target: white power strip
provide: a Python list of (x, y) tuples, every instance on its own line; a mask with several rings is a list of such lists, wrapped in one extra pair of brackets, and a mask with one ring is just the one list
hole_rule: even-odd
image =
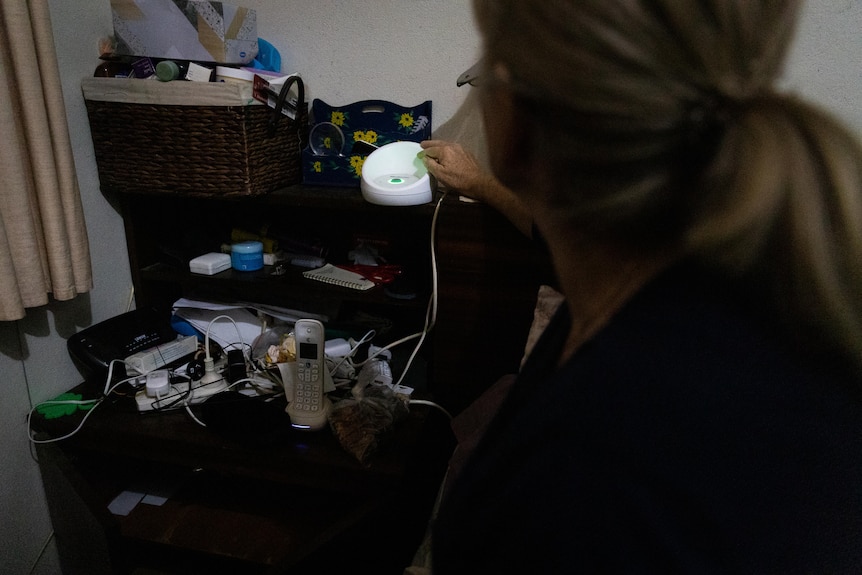
[(221, 379), (209, 384), (192, 383), (191, 393), (189, 393), (189, 382), (185, 381), (171, 384), (169, 391), (158, 397), (147, 396), (146, 390), (137, 391), (135, 397), (139, 413), (140, 412), (180, 409), (188, 405), (192, 405), (201, 403), (210, 397), (227, 389), (229, 384), (226, 379)]
[(138, 352), (126, 358), (125, 362), (129, 369), (140, 375), (144, 375), (193, 353), (197, 350), (198, 341), (196, 335), (181, 336), (171, 342)]

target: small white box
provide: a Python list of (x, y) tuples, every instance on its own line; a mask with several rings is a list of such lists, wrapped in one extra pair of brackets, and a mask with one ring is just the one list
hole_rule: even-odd
[(213, 275), (231, 268), (231, 255), (223, 253), (212, 252), (192, 259), (189, 263), (189, 268), (192, 273), (207, 275)]

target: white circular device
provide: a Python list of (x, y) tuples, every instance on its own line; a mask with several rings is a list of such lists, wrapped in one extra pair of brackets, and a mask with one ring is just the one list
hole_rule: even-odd
[(362, 166), (360, 189), (365, 200), (376, 205), (409, 206), (427, 203), (432, 200), (431, 181), (425, 165), (419, 155), (422, 149), (419, 143), (410, 141), (398, 141), (380, 147), (368, 156)]

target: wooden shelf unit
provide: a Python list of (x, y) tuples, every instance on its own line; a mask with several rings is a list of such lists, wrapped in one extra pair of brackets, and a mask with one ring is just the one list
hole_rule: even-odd
[[(74, 438), (37, 447), (63, 566), (73, 572), (135, 574), (142, 567), (161, 573), (335, 573), (349, 569), (401, 575), (421, 540), (454, 443), (447, 419), (433, 407), (416, 406), (363, 465), (344, 450), (330, 430), (310, 433), (293, 430), (278, 443), (252, 443), (197, 425), (184, 411), (138, 414), (132, 397), (106, 399)], [(484, 205), (463, 202), (453, 193), (424, 206), (392, 208), (365, 203), (357, 189), (295, 186), (260, 197), (230, 198), (124, 194), (113, 190), (123, 216), (137, 308), (151, 307), (168, 313), (178, 297), (261, 303), (325, 314), (328, 328), (359, 331), (378, 321), (383, 327), (378, 346), (423, 329), (434, 284), (437, 292), (436, 322), (424, 342), (416, 369), (421, 371), (421, 394), (456, 415), (500, 376), (517, 371), (532, 318), (538, 285), (548, 279), (546, 258), (500, 215)], [(189, 273), (188, 260), (229, 242), (231, 228), (259, 230), (264, 227), (303, 239), (319, 239), (329, 245), (328, 260), (343, 262), (359, 237), (377, 241), (390, 262), (401, 265), (417, 290), (415, 299), (392, 298), (379, 286), (363, 293), (302, 278), (299, 268), (274, 276), (270, 266), (256, 272), (227, 271), (210, 277)], [(172, 483), (171, 497), (161, 506), (139, 505), (127, 516), (111, 515), (106, 506), (125, 489), (152, 489), (154, 478)], [(83, 415), (33, 422), (43, 438), (63, 436)], [(432, 226), (437, 216), (432, 260)]]

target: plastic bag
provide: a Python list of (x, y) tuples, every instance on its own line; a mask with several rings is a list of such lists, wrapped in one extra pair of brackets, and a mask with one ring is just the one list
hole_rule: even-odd
[(339, 401), (334, 405), (329, 418), (330, 427), (344, 449), (356, 457), (361, 463), (365, 463), (370, 455), (375, 452), (384, 436), (396, 423), (408, 415), (408, 407), (403, 399), (386, 386), (370, 385), (366, 387), (356, 386), (353, 391), (353, 397)]

